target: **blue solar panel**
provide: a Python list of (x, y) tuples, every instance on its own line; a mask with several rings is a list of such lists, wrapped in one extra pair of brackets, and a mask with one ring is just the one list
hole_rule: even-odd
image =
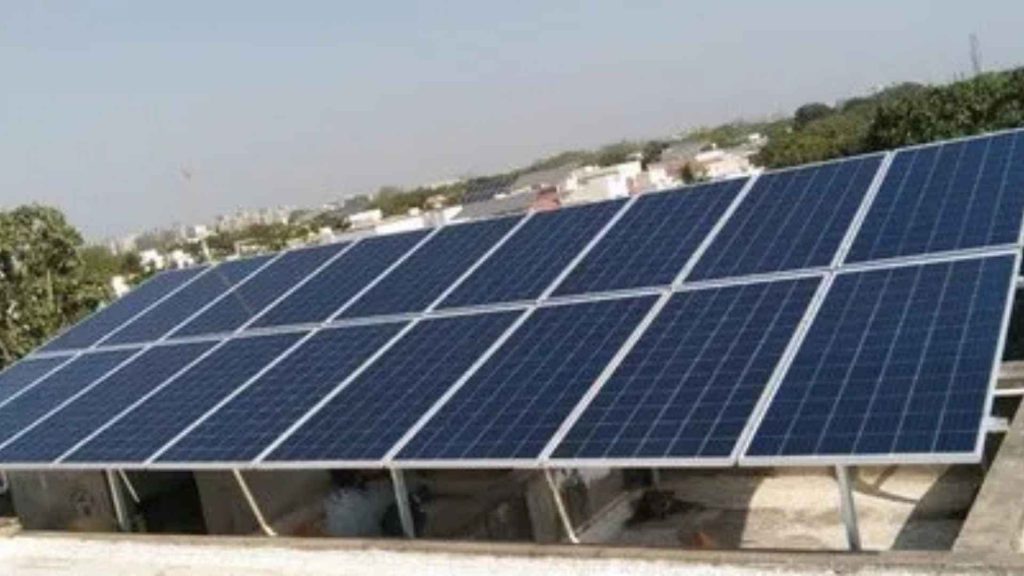
[(680, 292), (675, 294), (585, 410), (553, 453), (555, 459), (608, 459), (731, 458), (739, 438), (821, 282), (818, 277)]
[(89, 441), (61, 461), (67, 462), (143, 462), (203, 414), (279, 356), (301, 337), (302, 333), (293, 333), (235, 339), (226, 343)]
[(423, 321), (403, 336), (393, 347), (270, 454), (267, 460), (307, 461), (380, 460), (407, 431), (467, 370), (511, 324), (521, 312), (505, 312), (445, 318)]
[(880, 166), (882, 154), (764, 174), (757, 181), (702, 256), (689, 276), (690, 280), (729, 277), (824, 266), (831, 264)]
[(286, 298), (252, 322), (252, 327), (261, 327), (319, 322), (327, 319), (426, 236), (427, 231), (416, 231), (407, 233), (376, 237), (363, 240), (314, 276)]
[(450, 226), (441, 230), (408, 259), (399, 266), (343, 313), (342, 317), (355, 317), (423, 311), (448, 288), (516, 224), (520, 217), (509, 217), (498, 219)]
[(82, 390), (132, 356), (138, 350), (121, 350), (82, 355), (10, 400), (0, 408), (0, 442), (6, 441), (21, 430)]
[(844, 456), (875, 457), (898, 454), (971, 454), (976, 448), (1000, 338), (1009, 289), (1014, 277), (1014, 256), (990, 257), (840, 274), (836, 279), (755, 434), (745, 456)]
[(52, 462), (130, 405), (137, 401), (215, 345), (214, 341), (179, 345), (159, 346), (149, 349), (87, 392), (40, 423), (0, 451), (0, 462), (35, 463)]
[(397, 460), (532, 459), (538, 457), (563, 422), (652, 306), (656, 297), (649, 296), (540, 308), (515, 333), (412, 439), (400, 452)]
[(44, 352), (86, 348), (98, 341), (160, 299), (206, 270), (205, 266), (165, 272), (155, 276), (119, 299), (102, 308), (45, 345), (40, 349)]
[(0, 373), (0, 403), (29, 386), (60, 365), (68, 361), (68, 356), (58, 358), (26, 359), (17, 363)]
[(622, 207), (625, 201), (620, 200), (536, 214), (464, 282), (443, 301), (442, 307), (453, 307), (532, 299), (538, 298), (596, 234)]
[(240, 394), (222, 407), (157, 459), (161, 462), (232, 461), (251, 461), (378, 350), (402, 328), (404, 324), (379, 324), (357, 327), (330, 329), (319, 332)]
[(1018, 242), (1024, 210), (1024, 130), (995, 136), (911, 149), (897, 153), (863, 223), (847, 258), (848, 263)]
[(238, 286), (225, 297), (173, 333), (172, 337), (180, 337), (229, 331), (240, 327), (286, 292), (312, 273), (329, 259), (348, 246), (345, 242), (326, 246), (297, 250), (283, 254), (280, 258), (271, 263), (246, 282)]
[(719, 220), (747, 182), (745, 178), (644, 195), (636, 202), (557, 288), (555, 295), (577, 294), (669, 284), (676, 278), (695, 251)]
[(268, 260), (271, 256), (260, 256), (241, 260), (231, 261), (222, 263), (196, 279), (186, 287), (170, 296), (155, 307), (117, 331), (102, 341), (102, 345), (111, 345), (147, 342), (157, 340), (222, 294), (254, 272)]

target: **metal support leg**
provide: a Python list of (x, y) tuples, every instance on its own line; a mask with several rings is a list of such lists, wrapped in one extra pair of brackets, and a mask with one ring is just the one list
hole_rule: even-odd
[(660, 490), (662, 486), (662, 481), (660, 469), (654, 467), (651, 472), (652, 474), (651, 479), (653, 488)]
[(117, 472), (124, 485), (124, 486), (127, 491), (133, 502), (137, 505), (141, 503), (140, 497), (134, 487), (127, 475), (123, 470), (119, 469), (118, 468)]
[(415, 528), (408, 497), (408, 492), (405, 481), (404, 472), (396, 468), (391, 468), (391, 474), (396, 503), (403, 532), (407, 538), (415, 538)]
[(261, 529), (267, 536), (276, 537), (277, 533), (273, 529), (267, 522), (259, 506), (251, 492), (246, 481), (238, 469), (233, 469), (232, 471), (235, 478)]
[(574, 544), (578, 544), (579, 540), (572, 525), (563, 501), (557, 484), (550, 469), (544, 469), (544, 474), (553, 497), (559, 517), (569, 540)]
[(124, 500), (124, 495), (118, 482), (116, 474), (112, 471), (108, 470), (105, 474), (119, 530), (123, 532), (131, 532), (131, 527), (130, 520)]
[(836, 472), (840, 493), (840, 498), (841, 512), (846, 532), (849, 549), (852, 551), (861, 551), (861, 544), (856, 509), (849, 474), (849, 469), (845, 466), (836, 466)]

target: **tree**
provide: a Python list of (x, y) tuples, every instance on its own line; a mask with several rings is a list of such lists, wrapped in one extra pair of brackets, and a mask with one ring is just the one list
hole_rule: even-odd
[(60, 210), (31, 204), (0, 213), (0, 340), (0, 366), (7, 365), (37, 346), (63, 326), (73, 323), (109, 298), (108, 282), (88, 273), (79, 251), (83, 241), (79, 232), (69, 225)]
[(835, 112), (831, 107), (823, 103), (810, 103), (799, 107), (795, 112), (793, 126), (794, 130), (801, 130), (811, 123), (831, 115)]

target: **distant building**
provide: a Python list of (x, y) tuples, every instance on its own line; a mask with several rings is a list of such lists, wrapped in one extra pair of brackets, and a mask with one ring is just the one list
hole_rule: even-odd
[(194, 266), (196, 262), (195, 258), (190, 254), (180, 249), (174, 249), (166, 257), (167, 264), (173, 268), (184, 268)]
[(139, 261), (141, 266), (145, 269), (153, 271), (156, 270), (163, 270), (166, 266), (166, 262), (164, 257), (160, 252), (155, 249), (147, 249), (139, 252)]
[(640, 161), (632, 161), (605, 167), (597, 167), (589, 166), (578, 169), (572, 173), (576, 182), (567, 182), (563, 195), (568, 203), (591, 202), (624, 197), (628, 196), (634, 189), (636, 178), (642, 173), (642, 167)]
[(366, 228), (374, 226), (383, 221), (383, 212), (379, 209), (374, 209), (353, 213), (348, 216), (348, 220), (350, 225), (353, 229)]
[(676, 187), (682, 184), (681, 180), (679, 176), (681, 168), (677, 169), (669, 163), (659, 162), (648, 165), (647, 169), (635, 178), (633, 193), (639, 193), (660, 190)]
[(717, 148), (699, 153), (693, 160), (704, 168), (706, 176), (712, 180), (717, 180), (745, 175), (753, 172), (754, 168), (749, 159), (748, 155), (742, 155), (732, 151)]

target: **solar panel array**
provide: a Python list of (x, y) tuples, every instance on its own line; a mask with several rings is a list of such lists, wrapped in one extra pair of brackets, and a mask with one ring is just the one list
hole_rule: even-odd
[(956, 462), (977, 460), (1012, 302), (1024, 208), (1024, 132), (1010, 132), (899, 150), (523, 216), (499, 218), (345, 242), (160, 274), (65, 332), (0, 375), (0, 468), (78, 467), (173, 468), (217, 467), (504, 466), (701, 466), (865, 462)]

